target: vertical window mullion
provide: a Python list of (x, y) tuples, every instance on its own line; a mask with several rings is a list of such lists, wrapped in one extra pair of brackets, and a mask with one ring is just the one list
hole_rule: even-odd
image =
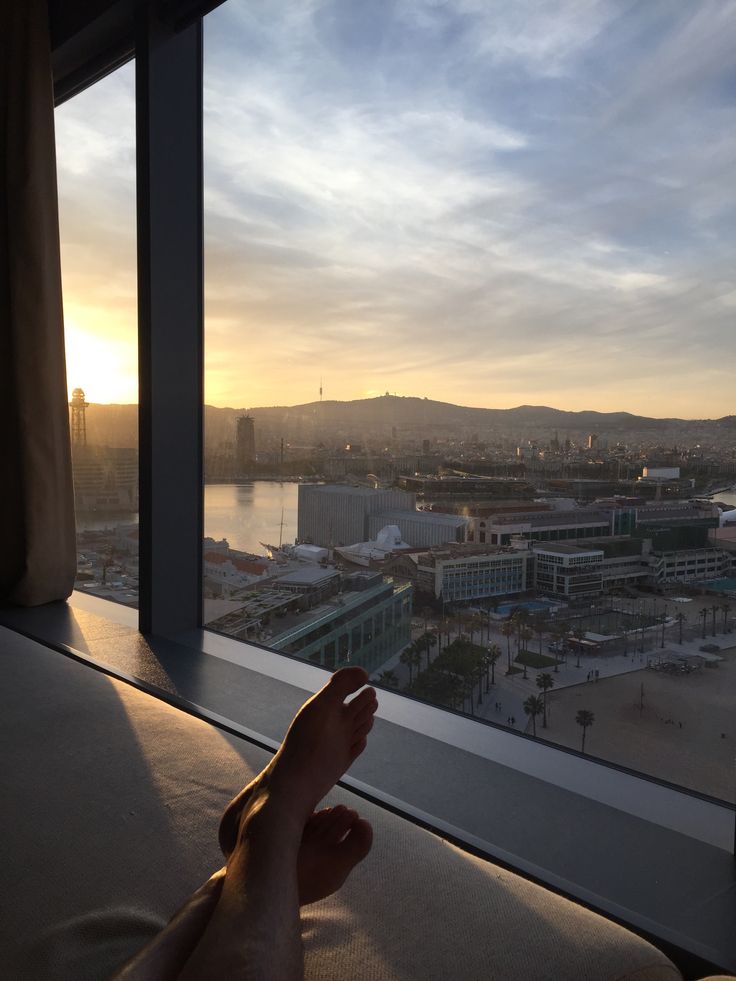
[(144, 11), (139, 25), (136, 86), (139, 310), (140, 578), (140, 631), (169, 635), (201, 626), (203, 349), (202, 125), (202, 38), (201, 19), (177, 33), (157, 20), (151, 10)]

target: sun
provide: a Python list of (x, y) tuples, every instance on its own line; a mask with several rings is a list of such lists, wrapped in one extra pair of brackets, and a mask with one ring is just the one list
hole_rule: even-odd
[(136, 345), (130, 338), (104, 334), (82, 327), (78, 321), (65, 317), (65, 336), (66, 368), (69, 397), (75, 388), (83, 388), (87, 401), (101, 403), (138, 403), (137, 353)]

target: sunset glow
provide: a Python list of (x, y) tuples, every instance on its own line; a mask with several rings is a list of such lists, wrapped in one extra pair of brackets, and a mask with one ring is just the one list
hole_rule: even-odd
[[(716, 2), (638, 5), (625, 9), (613, 2), (544, 4), (408, 1), (377, 7), (338, 0), (286, 0), (275, 9), (264, 0), (230, 0), (205, 18), (206, 402), (237, 407), (303, 403), (323, 398), (343, 400), (392, 392), (498, 409), (526, 404), (689, 418), (719, 417), (733, 412), (732, 362), (736, 343), (736, 305), (733, 166), (736, 153), (736, 114), (731, 66), (736, 34), (733, 6)], [(131, 63), (57, 110), (57, 129), (69, 387), (81, 386), (93, 402), (136, 401), (134, 67)]]

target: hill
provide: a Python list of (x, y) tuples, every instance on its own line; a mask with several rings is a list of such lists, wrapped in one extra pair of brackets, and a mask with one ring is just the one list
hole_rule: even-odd
[[(386, 395), (375, 398), (346, 401), (329, 400), (290, 406), (262, 406), (248, 409), (205, 406), (205, 432), (207, 443), (212, 446), (234, 440), (236, 419), (246, 411), (254, 417), (259, 435), (281, 436), (292, 442), (315, 442), (323, 435), (337, 434), (356, 440), (369, 435), (410, 433), (423, 435), (478, 433), (481, 438), (537, 434), (543, 436), (557, 430), (561, 438), (592, 432), (618, 438), (635, 433), (655, 438), (679, 430), (684, 435), (722, 434), (736, 429), (736, 415), (716, 420), (659, 419), (622, 412), (602, 413), (591, 410), (572, 412), (545, 406), (524, 405), (509, 409), (492, 409), (462, 406), (430, 399)], [(137, 446), (137, 406), (90, 404), (87, 413), (88, 442), (96, 445)]]

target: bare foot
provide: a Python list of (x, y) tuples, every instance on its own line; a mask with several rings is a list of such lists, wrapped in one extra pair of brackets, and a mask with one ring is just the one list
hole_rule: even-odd
[(261, 774), (240, 792), (225, 810), (219, 829), (220, 846), (227, 857), (231, 854), (237, 842), (244, 812), (251, 810), (251, 802), (264, 791), (282, 798), (288, 805), (294, 819), (304, 827), (317, 804), (333, 786), (365, 748), (377, 706), (375, 689), (367, 688), (345, 705), (345, 699), (365, 685), (368, 679), (367, 673), (360, 667), (342, 668), (332, 675), (326, 685), (303, 705), (294, 719), (279, 750)]
[(300, 905), (305, 905), (325, 898), (338, 890), (343, 884), (354, 867), (368, 855), (372, 844), (373, 832), (369, 822), (360, 818), (357, 812), (341, 805), (316, 812), (310, 817), (305, 827), (297, 859), (297, 874)]

